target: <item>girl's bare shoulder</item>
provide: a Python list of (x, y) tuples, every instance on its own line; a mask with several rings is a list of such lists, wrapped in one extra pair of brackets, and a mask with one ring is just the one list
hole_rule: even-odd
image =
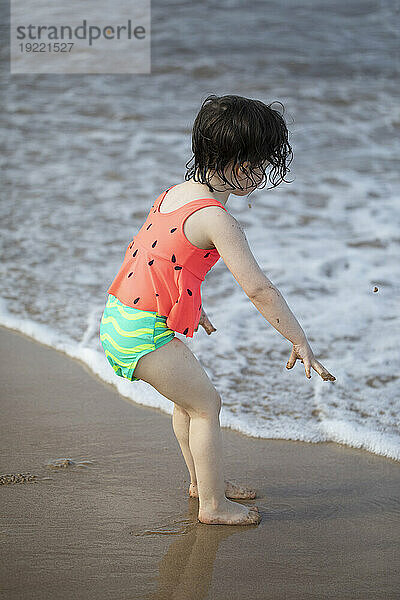
[(257, 296), (260, 290), (264, 289), (270, 283), (263, 272), (252, 252), (247, 240), (246, 235), (242, 226), (232, 215), (221, 207), (214, 206), (205, 208), (202, 212), (208, 211), (208, 217), (204, 221), (204, 229), (207, 234), (208, 241), (216, 248), (222, 259), (248, 297), (253, 298)]
[(227, 230), (237, 227), (241, 228), (240, 224), (229, 212), (222, 207), (213, 205), (201, 208), (191, 215), (194, 218), (192, 222), (197, 224), (198, 228), (201, 230), (203, 238), (212, 246), (214, 246), (213, 239), (223, 236)]
[(241, 225), (234, 216), (230, 213), (228, 209), (225, 209), (221, 206), (216, 206), (214, 205), (205, 207), (197, 211), (204, 224), (205, 227), (214, 232), (220, 231), (223, 232), (228, 228), (237, 227), (243, 230)]
[(219, 215), (226, 212), (222, 207), (214, 206), (208, 206), (199, 208), (185, 219), (183, 227), (184, 233), (188, 240), (194, 245), (202, 249), (212, 249), (216, 247), (214, 245), (210, 240), (212, 233), (211, 227), (210, 226), (215, 220), (222, 229), (227, 226), (223, 224), (223, 220), (226, 224), (227, 218), (222, 220)]

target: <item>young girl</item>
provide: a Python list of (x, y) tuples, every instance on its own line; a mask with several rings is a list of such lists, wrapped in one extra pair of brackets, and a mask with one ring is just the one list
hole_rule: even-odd
[(222, 449), (219, 418), (221, 398), (202, 366), (185, 343), (174, 332), (191, 337), (201, 324), (208, 334), (216, 330), (208, 319), (201, 302), (200, 286), (206, 274), (221, 257), (247, 296), (269, 323), (293, 344), (286, 368), (291, 369), (298, 358), (304, 365), (306, 377), (310, 378), (312, 368), (325, 380), (336, 380), (314, 356), (304, 332), (279, 291), (263, 272), (254, 258), (241, 225), (226, 209), (229, 194), (242, 197), (265, 185), (268, 165), (280, 178), (274, 187), (282, 182), (287, 171), (286, 160), (292, 154), (286, 125), (280, 113), (260, 101), (232, 95), (219, 97), (211, 94), (203, 103), (194, 123), (192, 137), (193, 157), (186, 165), (185, 181), (170, 187), (157, 198), (137, 235), (129, 242), (122, 265), (107, 291), (109, 295), (100, 324), (100, 338), (107, 358), (117, 375), (133, 381), (142, 380), (152, 385), (162, 395), (174, 402), (173, 427), (190, 474), (189, 496), (199, 498), (198, 521), (210, 524), (257, 524), (262, 519), (256, 506), (248, 507), (227, 498), (255, 498), (255, 491), (223, 480)]

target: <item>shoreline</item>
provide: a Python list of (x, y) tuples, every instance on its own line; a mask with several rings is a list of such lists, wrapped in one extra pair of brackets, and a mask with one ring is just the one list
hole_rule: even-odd
[[(138, 405), (120, 395), (112, 385), (99, 379), (84, 363), (14, 330), (0, 326), (2, 386), (2, 418), (0, 427), (2, 446), (0, 475), (24, 473), (36, 474), (36, 480), (0, 486), (3, 514), (0, 531), (2, 556), (0, 589), (7, 591), (7, 599), (87, 597), (108, 598), (112, 593), (121, 599), (183, 597), (238, 600), (248, 595), (251, 599), (332, 598), (395, 599), (400, 582), (398, 570), (400, 522), (400, 471), (397, 460), (333, 442), (310, 442), (255, 438), (222, 426), (225, 477), (257, 489), (257, 498), (240, 503), (257, 505), (263, 518), (258, 526), (231, 526), (207, 525), (197, 522), (197, 500), (188, 497), (189, 475), (172, 429), (171, 416), (156, 408)], [(58, 459), (65, 459), (65, 466), (57, 466)]]
[[(243, 428), (230, 418), (230, 423), (220, 426), (249, 438), (257, 439), (290, 441), (317, 444), (331, 443), (357, 450), (361, 450), (394, 461), (400, 465), (399, 440), (398, 436), (394, 439), (394, 435), (386, 432), (385, 443), (392, 443), (391, 450), (379, 448), (380, 442), (380, 432), (357, 426), (353, 423), (348, 424), (351, 428), (343, 435), (331, 430), (329, 435), (325, 435), (325, 439), (308, 439), (302, 435), (290, 437), (274, 435), (274, 430), (269, 431), (269, 435), (258, 435)], [(165, 410), (165, 406), (158, 406), (146, 403), (140, 404), (136, 398), (124, 392), (123, 387), (130, 383), (122, 378), (115, 379), (111, 369), (109, 378), (100, 375), (97, 363), (88, 364), (86, 360), (73, 350), (73, 346), (64, 343), (58, 344), (54, 332), (47, 332), (41, 331), (42, 335), (38, 333), (37, 327), (41, 328), (44, 326), (36, 324), (34, 329), (28, 327), (28, 331), (13, 325), (13, 318), (5, 323), (0, 323), (0, 328), (22, 336), (29, 341), (33, 341), (58, 352), (70, 359), (77, 361), (91, 377), (95, 377), (97, 381), (105, 385), (110, 385), (112, 390), (132, 405), (145, 407), (158, 410), (163, 414), (168, 414)], [(332, 424), (332, 420), (323, 420), (323, 429)], [(48, 342), (42, 339), (43, 335), (48, 338)], [(351, 440), (355, 435), (359, 441)], [(110, 380), (114, 378), (115, 384)], [(170, 402), (164, 398), (165, 403)], [(320, 436), (321, 430), (317, 430)], [(107, 369), (110, 367), (107, 362)], [(222, 416), (226, 419), (226, 414)]]

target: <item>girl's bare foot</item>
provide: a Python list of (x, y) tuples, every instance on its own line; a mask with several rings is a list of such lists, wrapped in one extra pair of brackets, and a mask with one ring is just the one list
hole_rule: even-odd
[(256, 506), (248, 507), (231, 501), (225, 498), (225, 501), (216, 509), (200, 507), (198, 515), (198, 520), (203, 523), (210, 524), (245, 525), (257, 524), (261, 521), (261, 517)]
[[(239, 499), (254, 499), (256, 496), (256, 491), (252, 489), (239, 485), (229, 481), (225, 481), (226, 488), (225, 493), (226, 497), (230, 498)], [(189, 487), (189, 496), (194, 498), (198, 498), (198, 491), (197, 484), (191, 483)]]

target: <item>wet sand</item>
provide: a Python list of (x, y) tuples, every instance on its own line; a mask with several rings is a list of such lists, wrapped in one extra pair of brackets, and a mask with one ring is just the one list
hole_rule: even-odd
[(336, 599), (388, 600), (400, 598), (400, 463), (333, 443), (310, 443), (250, 438), (223, 428), (225, 477), (257, 488), (258, 498), (241, 503), (257, 505), (263, 518), (258, 526), (205, 525), (197, 521), (197, 500), (188, 497), (189, 476), (172, 428), (171, 417), (156, 409), (140, 407), (121, 397), (113, 387), (98, 380), (85, 365), (16, 332), (0, 327), (1, 361), (1, 444), (0, 475), (19, 474), (21, 482), (0, 485), (1, 510), (0, 533), (0, 593), (6, 599), (86, 599), (151, 600), (162, 599), (263, 600)]

